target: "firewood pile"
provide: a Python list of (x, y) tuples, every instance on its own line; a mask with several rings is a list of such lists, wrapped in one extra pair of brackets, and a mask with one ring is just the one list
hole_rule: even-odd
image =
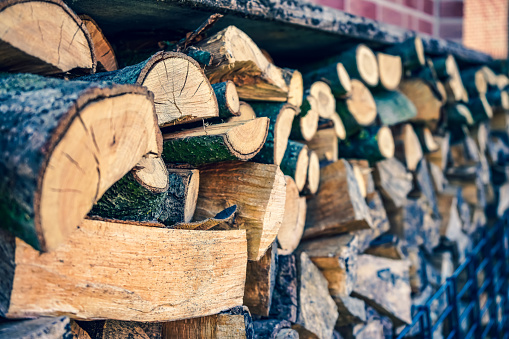
[(473, 232), (494, 222), (509, 206), (507, 111), (509, 107), (509, 79), (495, 64), (459, 68), (452, 55), (426, 55), (419, 37), (376, 50), (360, 43), (334, 57), (296, 69), (275, 66), (269, 54), (240, 29), (232, 25), (212, 35), (207, 31), (221, 15), (213, 15), (200, 27), (179, 40), (161, 43), (160, 50), (139, 49), (136, 59), (107, 39), (92, 17), (75, 15), (62, 1), (0, 0), (0, 165), (1, 256), (0, 313), (7, 321), (0, 324), (0, 338), (386, 338), (412, 321), (412, 309), (440, 286), (471, 248)]

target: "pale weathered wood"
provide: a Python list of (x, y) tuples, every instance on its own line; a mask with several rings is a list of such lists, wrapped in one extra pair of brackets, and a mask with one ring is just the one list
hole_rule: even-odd
[(311, 140), (316, 133), (318, 127), (319, 119), (319, 111), (318, 100), (314, 97), (310, 95), (306, 95), (300, 108), (300, 112), (294, 117), (290, 134), (290, 138), (294, 140), (302, 140), (307, 141)]
[(392, 91), (382, 90), (372, 94), (375, 101), (379, 118), (383, 125), (394, 125), (415, 118), (417, 115), (417, 110), (414, 104), (402, 93), (396, 90)]
[(377, 190), (373, 192), (368, 194), (366, 200), (372, 220), (373, 225), (372, 229), (357, 231), (355, 233), (358, 239), (358, 251), (362, 253), (369, 247), (371, 242), (376, 238), (382, 234), (390, 230), (390, 225), (382, 199)]
[(90, 73), (94, 73), (96, 66), (96, 61), (93, 42), (84, 24), (73, 11), (68, 8), (66, 4), (58, 0), (44, 1), (32, 1), (10, 0), (0, 3), (0, 55), (0, 70), (4, 71), (46, 74), (64, 73), (72, 71)]
[(416, 170), (418, 164), (423, 157), (423, 153), (421, 145), (417, 136), (414, 129), (411, 124), (405, 124), (393, 129), (393, 133), (395, 146), (395, 151), (394, 155), (399, 160), (404, 163), (408, 170), (412, 171)]
[(113, 48), (104, 35), (101, 29), (93, 19), (87, 15), (80, 15), (80, 18), (85, 26), (90, 35), (94, 48), (94, 54), (97, 61), (97, 67), (98, 71), (113, 71), (118, 69), (118, 65)]
[(404, 166), (399, 160), (392, 158), (377, 163), (374, 168), (374, 175), (375, 185), (380, 192), (384, 199), (384, 203), (387, 211), (393, 210), (395, 208), (403, 206), (406, 202), (406, 198), (408, 194), (412, 189), (412, 175), (408, 172), (406, 170)]
[(338, 138), (333, 128), (327, 128), (325, 129), (318, 130), (314, 137), (309, 141), (305, 142), (308, 148), (316, 153), (318, 157), (320, 162), (334, 162), (338, 160)]
[(400, 240), (397, 236), (387, 233), (380, 236), (372, 241), (369, 248), (364, 251), (365, 254), (369, 254), (375, 256), (398, 260), (405, 258)]
[(402, 60), (400, 56), (387, 54), (378, 52), (376, 54), (379, 72), (379, 82), (378, 87), (385, 90), (391, 91), (395, 90), (398, 86), (401, 80), (403, 72)]
[(9, 318), (67, 315), (77, 319), (105, 319), (110, 318), (133, 321), (165, 321), (209, 315), (242, 304), (247, 259), (245, 230), (221, 231), (193, 231), (165, 229), (160, 223), (150, 227), (92, 220), (85, 220), (76, 231), (71, 234), (66, 242), (52, 252), (41, 254), (22, 241), (4, 234), (2, 245), (2, 266), (10, 269), (10, 274), (4, 274), (1, 278), (3, 286), (11, 285), (10, 298), (4, 299), (1, 305), (1, 314)]
[(336, 234), (357, 230), (371, 228), (372, 224), (368, 209), (365, 200), (361, 195), (360, 190), (350, 165), (346, 160), (341, 159), (333, 163), (322, 168), (320, 172), (320, 189), (315, 196), (311, 197), (308, 201), (306, 222), (303, 239), (327, 235)]
[(306, 197), (299, 197), (299, 191), (297, 186), (292, 178), (288, 176), (285, 176), (286, 186), (286, 197), (284, 213), (284, 217), (280, 228), (277, 237), (279, 248), (278, 253), (284, 255), (291, 254), (297, 247), (301, 239), (304, 229), (307, 209), (306, 206)]
[(4, 322), (0, 324), (0, 338), (5, 339), (51, 339), (72, 338), (70, 322), (69, 318), (65, 317), (58, 317), (56, 318), (43, 318), (11, 322)]
[(256, 339), (299, 339), (299, 334), (294, 330), (290, 328), (292, 324), (288, 321), (284, 320), (270, 319), (264, 319), (264, 320), (253, 321), (254, 337)]
[(71, 326), (74, 339), (121, 339), (125, 338), (136, 339), (163, 339), (164, 337), (162, 331), (163, 327), (163, 323), (151, 323), (130, 321), (108, 320), (86, 321), (75, 321), (71, 320)]
[(401, 82), (399, 89), (415, 106), (417, 110), (417, 114), (413, 120), (416, 121), (422, 121), (426, 122), (431, 121), (438, 121), (440, 117), (440, 110), (442, 103), (440, 99), (436, 95), (429, 84), (425, 80), (418, 78), (413, 78), (411, 79), (406, 79)]
[(243, 101), (239, 101), (239, 115), (230, 117), (228, 120), (228, 122), (242, 121), (247, 120), (251, 120), (256, 118), (256, 114), (251, 105)]
[(363, 300), (382, 314), (386, 314), (398, 324), (410, 323), (412, 319), (411, 314), (411, 300), (410, 296), (411, 290), (409, 282), (409, 264), (407, 261), (387, 259), (364, 254), (358, 256), (357, 282), (352, 295)]
[[(342, 63), (333, 63), (321, 68), (316, 68), (309, 72), (304, 74), (304, 82), (310, 84), (319, 81), (326, 82), (330, 86), (332, 94), (337, 98), (346, 96), (350, 93), (351, 89), (351, 80), (349, 75)], [(323, 117), (327, 118), (327, 113), (323, 112), (324, 113)]]
[(337, 329), (343, 326), (352, 325), (365, 322), (366, 320), (365, 304), (362, 300), (345, 295), (332, 295), (333, 298), (338, 308), (339, 315), (335, 327)]
[(352, 88), (351, 95), (343, 99), (338, 99), (336, 102), (336, 110), (344, 125), (348, 137), (359, 130), (364, 126), (370, 125), (375, 119), (377, 115), (377, 110), (375, 101), (369, 89), (359, 80), (352, 80)]
[(246, 229), (248, 242), (248, 254), (249, 260), (259, 260), (275, 239), (283, 220), (286, 192), (284, 175), (276, 165), (268, 165), (249, 162), (228, 162), (219, 164), (207, 166), (200, 168), (200, 175), (199, 192), (196, 210), (194, 216), (194, 221), (211, 217), (219, 211), (234, 204), (238, 205), (238, 213), (235, 219), (235, 224), (242, 229)]

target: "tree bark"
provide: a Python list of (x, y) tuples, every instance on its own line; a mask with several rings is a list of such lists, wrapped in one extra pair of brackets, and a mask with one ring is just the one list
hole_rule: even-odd
[(0, 338), (16, 338), (39, 339), (51, 339), (72, 338), (70, 322), (69, 318), (65, 317), (60, 317), (56, 318), (43, 318), (11, 322), (3, 322), (0, 326)]
[(195, 211), (199, 189), (199, 181), (200, 179), (198, 170), (184, 169), (178, 169), (168, 168), (169, 187), (164, 200), (162, 212), (158, 220), (166, 225), (171, 225), (177, 223), (187, 223), (191, 221)]
[(298, 339), (299, 337), (295, 330), (291, 329), (291, 323), (285, 320), (269, 319), (253, 321), (253, 326), (255, 335), (255, 339)]
[(212, 85), (218, 104), (220, 118), (227, 118), (240, 115), (240, 103), (237, 91), (235, 85), (232, 81), (227, 81), (225, 82), (217, 83)]
[(308, 141), (312, 139), (317, 132), (319, 117), (319, 112), (318, 101), (313, 97), (308, 95), (304, 98), (300, 113), (295, 116), (292, 125), (290, 136), (291, 140), (301, 140)]
[(336, 110), (342, 121), (346, 131), (347, 136), (354, 134), (363, 127), (372, 124), (377, 115), (376, 103), (371, 93), (365, 85), (358, 80), (352, 80), (352, 88), (351, 95), (344, 99), (338, 99), (336, 102)]
[(101, 29), (93, 19), (87, 15), (80, 15), (80, 18), (88, 31), (94, 47), (94, 54), (97, 61), (97, 71), (113, 71), (118, 69), (118, 66), (115, 54), (113, 48), (104, 35)]
[(415, 106), (405, 95), (398, 91), (388, 91), (387, 90), (375, 92), (373, 95), (376, 105), (379, 117), (383, 125), (393, 125), (413, 119), (417, 116), (417, 110)]
[[(303, 75), (305, 85), (306, 84), (311, 84), (317, 81), (323, 81), (327, 83), (330, 87), (333, 95), (337, 98), (341, 98), (346, 96), (350, 94), (351, 88), (351, 82), (350, 77), (348, 73), (342, 63), (332, 63), (328, 65), (321, 68), (317, 68), (314, 70)], [(326, 118), (328, 116), (323, 116)]]
[(338, 138), (333, 128), (328, 128), (324, 129), (318, 130), (314, 137), (309, 141), (305, 142), (308, 148), (316, 153), (321, 163), (334, 162), (338, 160)]
[(355, 47), (348, 50), (337, 57), (332, 58), (334, 62), (341, 62), (344, 66), (351, 78), (361, 80), (367, 85), (374, 88), (379, 82), (379, 72), (377, 60), (375, 55), (370, 48), (363, 44), (360, 44)]
[(306, 145), (295, 141), (289, 140), (284, 156), (281, 163), (280, 167), (283, 173), (293, 178), (299, 190), (299, 192), (302, 191), (306, 183), (307, 171), (309, 166), (309, 162), (308, 149)]
[(365, 128), (364, 128), (358, 133), (343, 141), (340, 141), (338, 145), (338, 153), (340, 157), (358, 159), (367, 159), (372, 164), (393, 157), (395, 148), (394, 141), (391, 130), (387, 127), (383, 126), (370, 126)]
[(270, 313), (271, 317), (282, 320), (286, 320), (293, 323), (296, 322), (299, 304), (298, 303), (297, 263), (295, 255), (283, 255), (278, 257), (278, 266)]
[(399, 55), (402, 61), (402, 65), (405, 71), (412, 71), (421, 67), (425, 65), (425, 57), (424, 48), (420, 37), (413, 37), (408, 39), (403, 42), (384, 49), (385, 53), (393, 55)]

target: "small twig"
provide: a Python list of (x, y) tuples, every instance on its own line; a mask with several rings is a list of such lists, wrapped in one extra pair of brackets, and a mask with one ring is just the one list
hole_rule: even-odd
[(217, 13), (213, 14), (195, 30), (192, 32), (187, 33), (185, 38), (184, 38), (178, 42), (176, 47), (176, 51), (182, 51), (186, 49), (188, 45), (189, 45), (196, 41), (199, 36), (214, 25), (219, 19), (224, 16), (221, 14)]

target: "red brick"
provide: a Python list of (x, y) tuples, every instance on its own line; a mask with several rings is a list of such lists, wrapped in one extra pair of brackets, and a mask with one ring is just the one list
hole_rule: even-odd
[(441, 23), (439, 27), (439, 31), (440, 37), (447, 39), (461, 39), (462, 37), (462, 33), (463, 27), (462, 23)]
[(351, 0), (350, 8), (350, 12), (357, 15), (377, 20), (376, 14), (377, 10), (376, 9), (377, 7), (375, 3), (369, 1), (363, 0)]
[(314, 2), (320, 5), (326, 6), (337, 9), (343, 10), (345, 9), (344, 2), (346, 1), (342, 0), (314, 0)]
[(405, 5), (412, 8), (417, 9), (422, 8), (419, 5), (424, 1), (422, 0), (404, 0)]
[(419, 31), (419, 20), (416, 16), (412, 15), (409, 15), (408, 18), (407, 28), (411, 30), (418, 31)]
[(428, 14), (433, 15), (434, 13), (434, 4), (433, 0), (424, 0), (424, 4), (423, 11)]
[(431, 22), (425, 20), (419, 19), (418, 30), (418, 31), (423, 33), (432, 34), (433, 32), (433, 26)]
[(446, 2), (441, 2), (440, 5), (440, 17), (463, 17), (463, 2), (461, 1), (448, 1)]
[(387, 7), (382, 7), (380, 20), (386, 23), (393, 24), (393, 25), (402, 26), (403, 22), (403, 16), (401, 12), (392, 9)]

